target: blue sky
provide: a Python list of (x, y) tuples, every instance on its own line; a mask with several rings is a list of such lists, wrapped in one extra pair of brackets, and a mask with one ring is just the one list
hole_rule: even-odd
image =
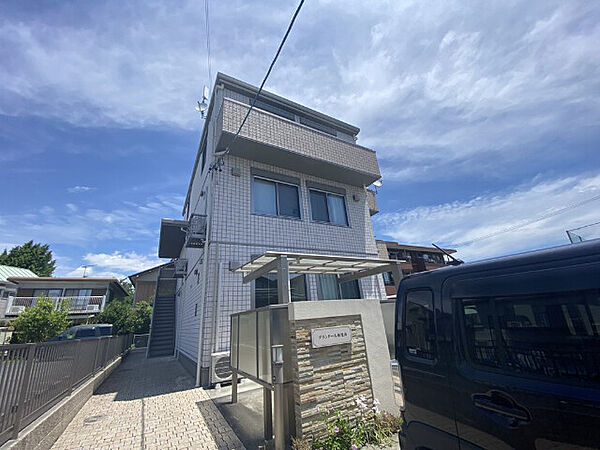
[[(600, 195), (600, 5), (596, 2), (513, 1), (509, 2), (336, 1), (308, 0), (266, 86), (269, 90), (361, 127), (359, 143), (377, 151), (385, 185), (377, 191), (381, 213), (374, 217), (376, 237), (417, 244), (460, 245), (458, 255), (469, 260), (566, 243), (565, 230), (600, 220), (600, 200), (508, 233), (475, 242), (470, 241)], [(129, 274), (155, 264), (160, 217), (179, 217), (203, 124), (193, 107), (208, 79), (203, 2), (160, 2), (8, 1), (0, 12), (0, 129), (0, 249), (32, 240), (49, 243), (58, 260), (57, 275), (81, 274), (81, 264), (93, 264), (94, 276)], [(210, 2), (212, 68), (259, 85), (297, 3), (277, 1), (261, 2)]]

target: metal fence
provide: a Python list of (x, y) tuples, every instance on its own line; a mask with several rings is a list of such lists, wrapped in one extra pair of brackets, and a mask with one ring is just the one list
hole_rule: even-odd
[(133, 335), (124, 335), (90, 339), (30, 344), (0, 345), (0, 446), (8, 440), (16, 438), (21, 430), (61, 400), (70, 395), (73, 389), (128, 350), (133, 343)]
[(149, 334), (147, 333), (145, 334), (134, 334), (133, 337), (133, 344), (135, 348), (146, 348), (148, 345), (149, 338)]

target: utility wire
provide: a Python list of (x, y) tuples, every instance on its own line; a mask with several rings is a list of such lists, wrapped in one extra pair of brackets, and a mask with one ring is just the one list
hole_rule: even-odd
[(275, 64), (286, 41), (290, 33), (296, 19), (303, 5), (305, 0), (301, 0), (288, 26), (287, 30), (267, 71), (257, 92), (252, 101), (250, 106), (231, 143), (226, 148), (224, 152), (211, 166), (211, 170), (222, 165), (224, 156), (230, 152), (230, 148), (234, 145), (256, 102)]
[(448, 245), (451, 247), (460, 247), (465, 246), (505, 233), (539, 222), (551, 217), (561, 214), (569, 210), (582, 206), (586, 204), (600, 199), (600, 195), (598, 195), (580, 202), (571, 204), (557, 210), (548, 212), (539, 217), (524, 222), (516, 225), (511, 226), (501, 230), (466, 241)]
[[(217, 158), (209, 167), (207, 175), (203, 181), (200, 190), (202, 191), (207, 180), (212, 171), (219, 168), (223, 163), (224, 156), (228, 154), (231, 147), (236, 141), (260, 94), (276, 62), (287, 39), (298, 15), (303, 5), (305, 0), (301, 0), (292, 17), (285, 34), (269, 67), (256, 94), (253, 99), (249, 108), (231, 143), (226, 148), (224, 153)], [(205, 15), (207, 23), (207, 41), (208, 55), (210, 50), (208, 38), (209, 31), (208, 24), (208, 8), (207, 4), (208, 0), (205, 0)], [(202, 197), (199, 196), (194, 207), (196, 207)], [(209, 74), (210, 72), (210, 59), (209, 61)]]
[(208, 76), (209, 82), (209, 87), (213, 88), (212, 87), (212, 81), (211, 58), (210, 35), (209, 7), (209, 0), (204, 0), (205, 11), (206, 37), (207, 61)]

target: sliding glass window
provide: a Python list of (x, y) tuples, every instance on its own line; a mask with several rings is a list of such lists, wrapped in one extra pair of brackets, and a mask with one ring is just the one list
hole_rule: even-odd
[(311, 214), (312, 220), (322, 222), (343, 225), (348, 225), (348, 221), (344, 196), (316, 190), (310, 189)]
[(300, 218), (300, 207), (298, 186), (258, 177), (253, 177), (253, 213), (296, 218)]

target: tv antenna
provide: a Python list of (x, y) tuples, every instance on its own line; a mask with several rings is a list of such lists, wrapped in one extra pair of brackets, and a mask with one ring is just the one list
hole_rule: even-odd
[(203, 95), (202, 102), (198, 101), (197, 100), (197, 104), (195, 108), (196, 111), (200, 112), (202, 120), (206, 118), (206, 112), (208, 108), (208, 102), (209, 90), (207, 86), (205, 84), (203, 91)]
[(445, 250), (437, 245), (433, 243), (432, 244), (433, 246), (442, 252), (452, 260), (447, 263), (450, 265), (456, 266), (460, 265), (464, 263), (465, 262), (461, 260), (456, 258), (449, 253)]
[(84, 269), (83, 276), (83, 278), (87, 278), (86, 277), (87, 268), (90, 268), (95, 266), (94, 264), (90, 264), (88, 265), (83, 265), (79, 267), (82, 267)]

